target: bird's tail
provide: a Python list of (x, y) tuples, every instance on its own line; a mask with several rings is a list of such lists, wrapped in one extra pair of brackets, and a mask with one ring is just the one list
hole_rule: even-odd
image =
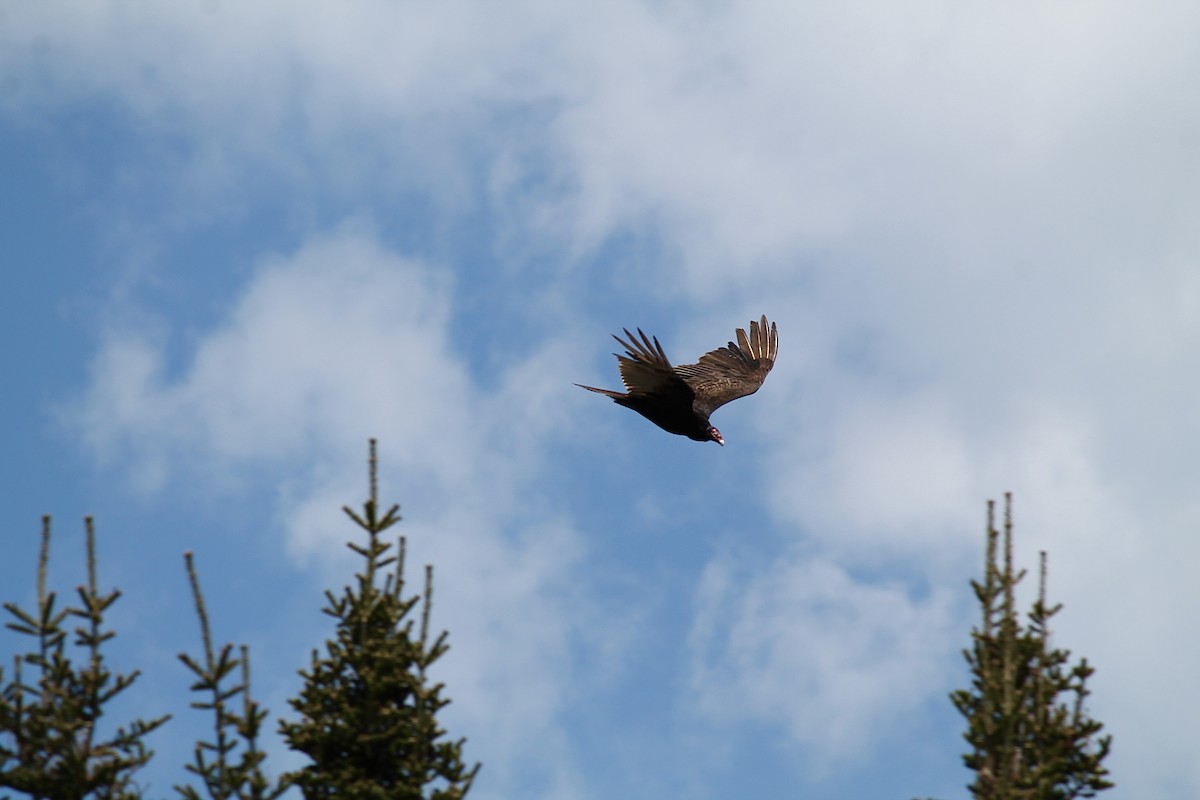
[(614, 399), (624, 398), (625, 394), (620, 392), (599, 388), (578, 384), (575, 385), (590, 391), (602, 394)]

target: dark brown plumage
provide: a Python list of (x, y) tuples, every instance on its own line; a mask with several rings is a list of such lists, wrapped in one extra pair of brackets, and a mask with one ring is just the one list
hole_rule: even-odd
[(667, 431), (699, 441), (714, 441), (723, 446), (723, 436), (709, 422), (710, 415), (723, 404), (757, 391), (774, 365), (778, 344), (776, 325), (767, 323), (765, 315), (757, 322), (751, 321), (749, 337), (744, 329), (736, 329), (737, 341), (702, 355), (695, 364), (672, 366), (657, 339), (648, 337), (638, 328), (639, 340), (625, 328), (626, 340), (613, 336), (626, 350), (626, 355), (616, 354), (622, 379), (627, 391), (624, 393), (577, 384), (582, 388), (608, 396), (617, 403), (634, 410)]

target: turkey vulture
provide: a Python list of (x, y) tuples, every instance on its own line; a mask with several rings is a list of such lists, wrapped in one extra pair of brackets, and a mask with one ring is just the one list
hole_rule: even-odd
[(698, 441), (714, 441), (723, 446), (723, 436), (709, 421), (709, 416), (723, 404), (757, 391), (773, 366), (778, 346), (776, 326), (768, 323), (765, 314), (759, 322), (751, 321), (749, 337), (744, 329), (736, 329), (737, 344), (731, 341), (725, 346), (702, 355), (695, 364), (672, 366), (657, 339), (648, 337), (638, 328), (640, 341), (624, 328), (628, 341), (613, 336), (626, 350), (626, 355), (616, 354), (623, 383), (628, 391), (624, 393), (577, 384), (582, 388), (608, 396), (618, 403), (639, 413), (666, 431)]

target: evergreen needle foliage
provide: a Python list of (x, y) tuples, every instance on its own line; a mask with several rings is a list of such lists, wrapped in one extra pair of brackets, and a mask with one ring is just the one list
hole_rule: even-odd
[[(193, 708), (214, 712), (214, 741), (196, 743), (193, 763), (185, 768), (202, 780), (206, 796), (191, 786), (175, 786), (176, 790), (186, 800), (200, 800), (205, 796), (217, 800), (275, 800), (289, 787), (286, 779), (272, 786), (260, 768), (266, 755), (257, 746), (258, 734), (268, 712), (250, 697), (249, 649), (242, 644), (239, 658), (233, 657), (233, 644), (226, 643), (219, 652), (214, 651), (207, 614), (191, 552), (183, 554), (200, 624), (204, 651), (202, 663), (182, 652), (178, 657), (197, 677), (190, 690), (208, 697), (192, 703)], [(240, 681), (229, 687), (228, 680), (240, 666)], [(240, 742), (243, 746), (240, 756), (235, 762), (232, 757)], [(240, 714), (235, 701), (239, 694), (241, 698)]]
[[(101, 647), (116, 634), (104, 628), (104, 614), (121, 595), (118, 589), (102, 595), (97, 584), (93, 518), (85, 517), (88, 583), (77, 588), (80, 604), (55, 611), (56, 595), (45, 588), (51, 535), (50, 516), (45, 516), (37, 574), (37, 607), (33, 614), (8, 601), (3, 606), (15, 619), (5, 626), (34, 640), (34, 649), (15, 658), (13, 680), (5, 682), (0, 671), (0, 785), (44, 800), (79, 800), (90, 797), (130, 800), (141, 797), (132, 775), (149, 761), (153, 752), (145, 746), (145, 737), (168, 719), (169, 715), (148, 721), (137, 719), (105, 736), (97, 730), (106, 705), (133, 684), (140, 672), (125, 674), (111, 672), (105, 661)], [(68, 622), (72, 617), (83, 621), (74, 630), (74, 644), (85, 653), (81, 665), (72, 660), (66, 647)]]
[[(450, 701), (442, 697), (443, 685), (429, 683), (427, 669), (448, 650), (445, 631), (429, 642), (429, 619), (432, 590), (432, 567), (426, 567), (423, 595), (404, 596), (404, 538), (392, 556), (393, 545), (380, 536), (400, 519), (396, 504), (380, 517), (378, 513), (375, 441), (370, 440), (370, 496), (360, 516), (346, 506), (345, 512), (366, 534), (366, 544), (347, 543), (363, 560), (363, 569), (339, 597), (329, 590), (324, 612), (337, 620), (335, 637), (327, 642), (324, 657), (313, 651), (311, 668), (300, 673), (306, 683), (299, 696), (289, 701), (301, 719), (279, 726), (290, 747), (307, 755), (312, 763), (288, 776), (308, 798), (343, 798), (350, 800), (458, 800), (467, 794), (480, 765), (467, 768), (462, 761), (463, 740), (447, 741), (435, 715)], [(423, 599), (418, 630), (414, 630), (413, 613)]]
[(971, 583), (982, 608), (981, 626), (972, 633), (972, 649), (963, 652), (973, 677), (971, 689), (953, 692), (950, 699), (969, 722), (964, 737), (973, 749), (963, 757), (966, 766), (975, 772), (975, 780), (968, 786), (976, 800), (1064, 800), (1091, 796), (1113, 786), (1102, 763), (1109, 753), (1111, 736), (1096, 737), (1103, 726), (1088, 716), (1083, 705), (1089, 693), (1086, 683), (1094, 671), (1084, 659), (1072, 668), (1069, 651), (1049, 646), (1049, 621), (1063, 606), (1048, 607), (1045, 600), (1046, 560), (1042, 552), (1038, 597), (1023, 627), (1015, 610), (1014, 589), (1026, 573), (1013, 571), (1011, 493), (1006, 496), (1002, 565), (998, 563), (999, 532), (995, 529), (994, 502), (988, 503), (988, 537), (984, 581)]

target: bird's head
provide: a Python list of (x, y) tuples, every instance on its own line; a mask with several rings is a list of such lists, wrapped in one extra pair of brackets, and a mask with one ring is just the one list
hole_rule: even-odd
[(724, 440), (719, 430), (713, 426), (710, 425), (707, 430), (707, 433), (710, 439), (722, 446), (724, 446)]

